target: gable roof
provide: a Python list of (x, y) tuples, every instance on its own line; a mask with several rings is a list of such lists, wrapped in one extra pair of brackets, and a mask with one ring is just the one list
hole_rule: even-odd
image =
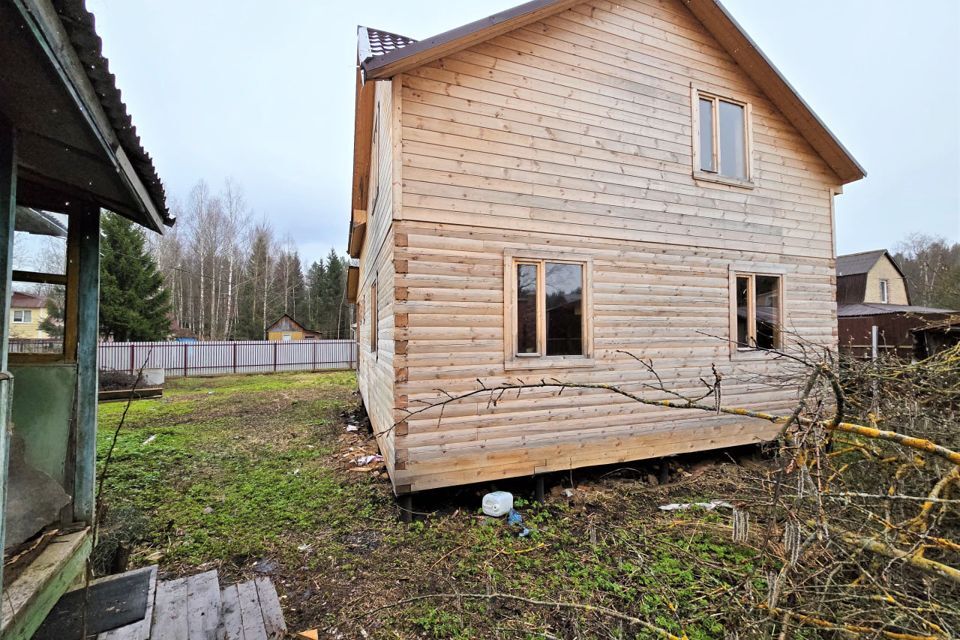
[(37, 309), (45, 307), (45, 299), (39, 296), (23, 292), (13, 291), (11, 302), (11, 308), (24, 309)]
[[(864, 178), (866, 174), (864, 169), (819, 118), (743, 29), (717, 0), (680, 0), (693, 14), (810, 144), (844, 184)], [(404, 37), (380, 52), (358, 49), (362, 80), (389, 78), (571, 8), (585, 0), (533, 0), (510, 9), (418, 42)]]
[(880, 249), (871, 251), (842, 255), (838, 256), (836, 262), (836, 271), (838, 277), (866, 274), (872, 269), (881, 258), (886, 257), (893, 265), (901, 277), (905, 277), (899, 266), (896, 262), (885, 249)]
[(296, 327), (301, 331), (307, 333), (316, 333), (306, 328), (303, 324), (300, 323), (289, 314), (283, 314), (267, 327), (268, 332), (272, 330), (285, 319), (289, 320)]

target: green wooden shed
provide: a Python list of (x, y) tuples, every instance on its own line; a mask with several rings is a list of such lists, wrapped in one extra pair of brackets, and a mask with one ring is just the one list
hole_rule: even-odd
[[(0, 498), (4, 507), (0, 521), (0, 539), (4, 548), (0, 637), (6, 639), (30, 638), (61, 595), (82, 576), (92, 545), (96, 462), (98, 309), (100, 218), (102, 210), (113, 211), (157, 232), (174, 223), (166, 209), (163, 189), (149, 156), (144, 151), (102, 53), (93, 18), (82, 0), (0, 0), (0, 183), (0, 328)], [(14, 291), (43, 296), (47, 305), (47, 340), (10, 340), (11, 298)]]

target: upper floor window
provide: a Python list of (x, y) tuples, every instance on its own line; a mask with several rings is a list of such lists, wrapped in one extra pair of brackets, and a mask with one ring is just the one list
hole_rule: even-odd
[(32, 312), (29, 310), (13, 310), (13, 323), (32, 323)]
[(750, 116), (749, 104), (702, 91), (695, 91), (696, 105), (695, 114), (697, 142), (695, 146), (694, 171), (696, 178), (710, 179), (748, 186), (751, 179), (750, 162), (751, 153), (749, 124)]
[(889, 281), (885, 279), (881, 279), (879, 282), (880, 288), (880, 299), (881, 303), (886, 304), (889, 302)]

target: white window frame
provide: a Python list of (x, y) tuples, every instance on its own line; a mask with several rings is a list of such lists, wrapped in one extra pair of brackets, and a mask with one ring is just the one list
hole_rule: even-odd
[[(504, 251), (504, 369), (544, 369), (590, 367), (595, 365), (593, 332), (594, 328), (592, 297), (593, 279), (592, 258), (583, 255), (551, 251)], [(543, 266), (544, 262), (578, 264), (583, 268), (582, 308), (583, 326), (583, 354), (574, 356), (545, 356), (546, 326), (546, 314), (543, 305), (545, 284)], [(540, 353), (532, 354), (517, 354), (518, 331), (516, 317), (516, 299), (517, 293), (516, 266), (525, 263), (538, 263), (537, 318), (537, 329)]]
[[(17, 309), (13, 311), (13, 324), (28, 324), (32, 323), (32, 310)], [(17, 319), (17, 314), (20, 314), (20, 320)]]
[(880, 279), (879, 281), (881, 304), (889, 304), (889, 279)]
[(742, 345), (738, 342), (737, 301), (737, 277), (751, 277), (748, 308), (753, 311), (748, 315), (748, 338), (756, 335), (756, 298), (755, 289), (757, 276), (776, 277), (779, 281), (778, 312), (778, 333), (774, 350), (782, 350), (784, 343), (784, 329), (786, 325), (785, 306), (787, 287), (787, 279), (783, 268), (764, 265), (731, 265), (729, 272), (729, 334), (730, 356), (732, 360), (762, 359), (768, 357), (775, 357), (776, 353), (753, 346)]
[[(733, 95), (728, 91), (707, 86), (691, 84), (691, 106), (693, 127), (692, 146), (692, 155), (693, 159), (692, 172), (695, 180), (721, 184), (750, 189), (754, 188), (752, 105), (747, 99)], [(719, 105), (720, 101), (741, 106), (744, 110), (745, 159), (746, 179), (726, 176), (719, 173), (720, 163), (719, 132)], [(701, 170), (700, 134), (701, 130), (699, 108), (701, 98), (713, 101), (713, 138), (712, 143), (714, 172)]]

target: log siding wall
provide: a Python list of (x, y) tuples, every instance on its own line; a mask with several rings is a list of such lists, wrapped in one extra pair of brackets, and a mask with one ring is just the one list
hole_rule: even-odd
[[(781, 376), (783, 365), (762, 354), (731, 354), (731, 272), (742, 271), (783, 275), (785, 327), (809, 340), (835, 346), (836, 326), (832, 194), (841, 181), (678, 0), (595, 0), (394, 78), (394, 114), (402, 135), (394, 149), (393, 292), (395, 421), (420, 401), (437, 400), (439, 387), (453, 394), (503, 382), (553, 377), (579, 382), (616, 383), (638, 392), (650, 377), (623, 349), (653, 362), (669, 387), (693, 391), (715, 363), (725, 377), (724, 403), (768, 410), (788, 410), (797, 392), (757, 383), (757, 376)], [(395, 490), (403, 492), (755, 442), (772, 436), (771, 426), (741, 419), (641, 406), (604, 391), (528, 392), (506, 395), (494, 406), (481, 396), (400, 422), (390, 452)], [(592, 260), (593, 347), (595, 364), (589, 368), (513, 371), (504, 368), (504, 255), (523, 251), (576, 253)], [(692, 90), (696, 87), (750, 102), (752, 115), (752, 189), (698, 181), (693, 178)]]
[[(395, 400), (394, 387), (395, 314), (394, 293), (394, 142), (398, 136), (394, 126), (393, 101), (393, 83), (389, 81), (377, 81), (375, 92), (375, 116), (378, 120), (371, 150), (377, 160), (372, 166), (377, 167), (371, 181), (376, 180), (376, 187), (371, 186), (368, 207), (368, 227), (360, 257), (360, 280), (358, 286), (358, 386), (389, 471), (394, 472), (394, 434), (391, 428), (394, 421)], [(374, 308), (377, 312), (377, 351), (371, 350), (371, 313)], [(375, 289), (378, 303), (372, 306), (370, 298)]]

